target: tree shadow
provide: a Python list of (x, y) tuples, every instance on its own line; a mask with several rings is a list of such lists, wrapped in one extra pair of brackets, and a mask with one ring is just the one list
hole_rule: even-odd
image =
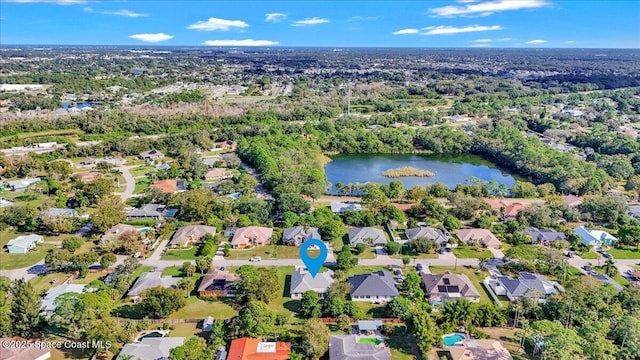
[(283, 306), (284, 308), (297, 314), (299, 312), (300, 308), (300, 301), (298, 300), (290, 300), (285, 302), (284, 301)]
[(141, 304), (132, 304), (130, 305), (124, 305), (114, 310), (114, 314), (118, 317), (129, 319), (144, 319), (145, 315)]
[(283, 288), (283, 292), (282, 297), (289, 297), (290, 293), (290, 291), (292, 275), (288, 274), (289, 275), (285, 275), (285, 279)]

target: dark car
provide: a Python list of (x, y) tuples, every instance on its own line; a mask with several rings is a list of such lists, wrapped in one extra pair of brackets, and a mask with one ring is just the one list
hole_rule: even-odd
[(575, 257), (575, 253), (571, 251), (569, 251), (568, 253), (567, 251), (567, 255), (569, 258), (573, 258)]
[(422, 272), (424, 268), (422, 264), (417, 264), (416, 266), (416, 270), (420, 272), (421, 270)]
[(589, 273), (593, 272), (592, 268), (589, 265), (585, 265), (584, 267), (583, 265), (583, 269), (587, 272)]

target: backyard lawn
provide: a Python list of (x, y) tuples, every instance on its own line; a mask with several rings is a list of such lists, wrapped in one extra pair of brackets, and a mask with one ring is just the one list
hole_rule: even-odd
[(478, 249), (474, 247), (465, 247), (461, 248), (453, 248), (452, 251), (455, 256), (459, 258), (475, 258), (477, 259), (482, 258), (489, 259), (493, 257), (491, 251), (484, 249)]
[[(265, 246), (258, 246), (248, 249), (231, 249), (228, 257), (224, 258), (228, 260), (246, 260), (252, 258), (250, 257), (258, 256), (264, 259), (299, 259), (300, 257), (299, 248), (294, 246), (276, 245), (267, 245)], [(308, 253), (312, 256), (319, 251), (310, 249)]]
[(189, 338), (201, 333), (201, 329), (199, 328), (197, 323), (182, 323), (178, 324), (172, 324), (171, 326), (172, 330), (168, 336), (175, 337), (185, 337)]
[(432, 274), (442, 274), (448, 271), (455, 274), (463, 274), (467, 275), (480, 294), (480, 303), (492, 303), (492, 299), (482, 283), (483, 281), (489, 274), (487, 271), (480, 271), (477, 273), (475, 272), (479, 269), (470, 267), (463, 266), (459, 266), (454, 269), (454, 267), (436, 266), (430, 266), (429, 268)]
[(171, 319), (194, 318), (204, 318), (208, 316), (211, 316), (217, 319), (226, 319), (237, 315), (237, 311), (232, 308), (230, 299), (210, 299), (204, 300), (194, 296), (190, 296), (186, 301), (186, 305), (182, 308), (168, 317)]
[(391, 351), (391, 358), (395, 360), (409, 360), (420, 359), (419, 353), (414, 336), (411, 334), (405, 333), (405, 326), (397, 326), (391, 334), (385, 337), (385, 341)]
[(640, 249), (636, 247), (627, 247), (625, 248), (613, 248), (607, 251), (609, 253), (615, 258), (613, 259), (640, 259)]

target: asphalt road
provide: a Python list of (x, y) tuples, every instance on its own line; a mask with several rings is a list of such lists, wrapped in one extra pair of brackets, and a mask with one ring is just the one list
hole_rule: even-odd
[(132, 166), (121, 166), (121, 167), (116, 168), (122, 172), (125, 182), (126, 187), (124, 192), (120, 194), (121, 200), (124, 202), (132, 196), (134, 192), (136, 183), (134, 178), (129, 170)]

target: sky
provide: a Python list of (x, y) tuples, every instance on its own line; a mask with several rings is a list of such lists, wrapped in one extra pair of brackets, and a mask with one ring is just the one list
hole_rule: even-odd
[(583, 1), (577, 0), (464, 0), (442, 1), (323, 1), (131, 1), (53, 0), (0, 0), (0, 45), (26, 44), (41, 45), (111, 45), (176, 46), (357, 47), (439, 47), (530, 48), (640, 48), (640, 0)]

